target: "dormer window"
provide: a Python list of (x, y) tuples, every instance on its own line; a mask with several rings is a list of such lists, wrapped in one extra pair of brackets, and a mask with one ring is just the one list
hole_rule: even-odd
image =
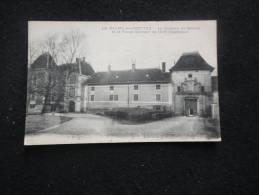
[(192, 78), (192, 74), (188, 74), (188, 78)]

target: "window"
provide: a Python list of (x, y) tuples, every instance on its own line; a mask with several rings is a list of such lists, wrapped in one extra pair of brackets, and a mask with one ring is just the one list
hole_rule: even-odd
[(180, 92), (181, 88), (180, 90), (180, 86), (177, 87), (177, 92)]
[[(40, 82), (44, 82), (45, 80), (45, 74), (41, 72), (42, 73), (38, 73), (37, 75), (37, 79), (36, 80)], [(36, 84), (37, 84), (37, 83), (36, 82)]]
[(31, 94), (31, 100), (35, 100), (35, 94)]
[(156, 85), (156, 89), (160, 89), (162, 87), (160, 85)]
[(156, 94), (156, 101), (161, 101), (161, 95), (160, 94)]
[(37, 84), (37, 77), (35, 76), (33, 76), (32, 83), (33, 86), (36, 86)]
[(192, 78), (192, 74), (188, 74), (188, 78)]
[(201, 92), (204, 92), (204, 86), (201, 86)]
[(91, 95), (90, 98), (91, 101), (94, 101), (94, 95)]
[(113, 91), (114, 90), (114, 86), (110, 86), (110, 90)]
[(110, 101), (113, 101), (113, 95), (110, 95), (109, 98)]
[(30, 104), (30, 108), (35, 108), (35, 104)]
[(110, 101), (118, 101), (118, 95), (110, 95), (109, 98)]
[(71, 84), (75, 84), (76, 82), (76, 75), (75, 74), (71, 74), (69, 78), (69, 83)]
[(157, 111), (161, 111), (161, 106), (157, 105), (156, 105), (152, 107), (154, 108), (153, 109)]
[(75, 88), (74, 87), (70, 87), (69, 90), (69, 95), (70, 97), (74, 97), (75, 95)]
[(138, 101), (138, 94), (134, 94), (134, 101)]
[(91, 88), (91, 91), (94, 91), (95, 89), (95, 87), (93, 85)]
[(134, 90), (138, 90), (138, 85), (134, 85)]

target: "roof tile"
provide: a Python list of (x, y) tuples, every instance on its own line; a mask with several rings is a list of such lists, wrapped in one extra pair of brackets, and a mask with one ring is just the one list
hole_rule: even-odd
[(190, 53), (184, 53), (179, 59), (176, 63), (170, 70), (171, 71), (178, 71), (195, 70), (205, 70), (212, 71), (215, 69), (207, 63), (201, 56), (198, 52), (192, 52)]
[(163, 72), (159, 69), (135, 69), (134, 71), (130, 70), (113, 71), (107, 72), (98, 72), (92, 75), (90, 79), (87, 80), (86, 84), (97, 84), (101, 85), (102, 84), (126, 84), (133, 83), (131, 84), (138, 83), (169, 83), (170, 81), (170, 74), (168, 71), (167, 73)]

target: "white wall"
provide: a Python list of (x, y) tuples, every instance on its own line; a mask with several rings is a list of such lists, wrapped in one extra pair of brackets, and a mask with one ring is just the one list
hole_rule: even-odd
[[(138, 90), (134, 90), (134, 84), (126, 85), (128, 84), (118, 85), (95, 85), (95, 90), (91, 91), (92, 85), (85, 85), (85, 93), (84, 104), (85, 108), (102, 108), (125, 107), (135, 107), (139, 106), (152, 108), (155, 105), (161, 105), (172, 106), (172, 91), (172, 87), (170, 83), (160, 84), (160, 89), (156, 89), (156, 84), (138, 84)], [(108, 96), (112, 95), (118, 95), (118, 101), (110, 101)], [(161, 101), (156, 101), (156, 94), (160, 94), (161, 98)], [(134, 94), (138, 94), (138, 101), (134, 101)], [(94, 94), (95, 98), (94, 101), (90, 101), (90, 96)], [(113, 91), (110, 90), (110, 86), (115, 86)]]

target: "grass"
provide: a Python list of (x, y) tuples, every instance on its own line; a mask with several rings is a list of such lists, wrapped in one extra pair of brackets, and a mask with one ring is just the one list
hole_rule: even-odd
[(71, 117), (59, 116), (44, 114), (39, 114), (37, 115), (27, 115), (26, 118), (26, 126), (25, 133), (32, 133), (48, 128), (56, 125), (61, 124), (72, 119)]

